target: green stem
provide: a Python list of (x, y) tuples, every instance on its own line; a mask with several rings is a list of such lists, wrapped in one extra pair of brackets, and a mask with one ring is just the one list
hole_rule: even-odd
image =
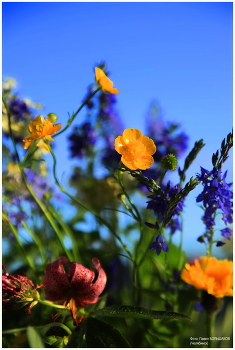
[(181, 263), (180, 259), (182, 250), (183, 242), (183, 219), (182, 215), (180, 215), (181, 221), (181, 229), (180, 238), (179, 253), (178, 265), (178, 269), (181, 270)]
[(128, 255), (131, 259), (133, 262), (133, 258), (132, 255), (129, 251), (127, 247), (113, 229), (110, 224), (106, 222), (103, 218), (99, 216), (99, 214), (75, 197), (68, 193), (60, 184), (57, 177), (56, 172), (56, 158), (54, 153), (52, 149), (49, 144), (50, 143), (47, 143), (53, 158), (54, 163), (53, 164), (53, 173), (56, 185), (60, 188), (61, 191), (67, 195), (67, 196), (80, 205), (85, 209), (90, 212), (103, 224), (108, 228), (120, 243), (125, 251), (126, 251)]
[(21, 250), (22, 254), (31, 268), (32, 268), (33, 271), (35, 271), (35, 267), (33, 263), (27, 254), (27, 252), (25, 250), (23, 245), (18, 236), (18, 233), (15, 228), (11, 223), (12, 222), (8, 222), (10, 228)]
[(11, 124), (10, 112), (9, 107), (4, 97), (2, 97), (3, 102), (5, 107), (7, 111), (9, 130), (10, 136), (12, 141), (17, 161), (18, 164), (20, 168), (22, 179), (26, 187), (30, 194), (38, 205), (40, 209), (41, 209), (47, 220), (55, 232), (60, 243), (66, 255), (71, 262), (72, 255), (71, 257), (71, 255), (67, 250), (63, 242), (63, 238), (59, 230), (55, 224), (51, 215), (42, 201), (38, 199), (33, 190), (31, 186), (28, 184), (23, 168), (21, 167), (19, 155), (17, 150), (16, 145), (12, 131)]
[[(132, 213), (134, 219), (140, 223), (141, 226), (141, 217), (138, 210), (133, 202), (126, 191), (123, 184), (122, 176), (120, 176), (124, 173), (120, 170), (118, 170), (118, 181), (121, 188), (123, 192), (127, 198), (129, 202), (129, 203), (135, 212), (136, 213), (135, 215), (131, 209), (131, 213)], [(120, 161), (119, 166), (120, 167), (122, 163)]]
[(34, 241), (36, 245), (37, 246), (42, 258), (42, 262), (45, 263), (46, 259), (44, 252), (43, 244), (42, 243), (38, 235), (37, 235), (33, 232), (34, 231), (30, 229), (26, 222), (22, 221), (22, 224), (23, 226), (28, 232)]
[(160, 178), (159, 181), (158, 185), (161, 186), (161, 185), (166, 174), (168, 170), (169, 169), (164, 169)]
[(214, 329), (215, 314), (209, 315), (211, 314), (207, 314), (206, 320), (207, 332), (209, 338), (208, 343), (208, 347), (211, 348), (212, 346), (211, 337), (213, 337)]
[(82, 263), (82, 260), (80, 255), (79, 250), (77, 243), (77, 240), (76, 240), (72, 231), (68, 225), (62, 220), (60, 215), (55, 211), (53, 207), (49, 206), (51, 207), (48, 208), (53, 217), (54, 217), (62, 228), (64, 232), (70, 239), (72, 243), (72, 250), (74, 259), (71, 259), (79, 263)]
[(69, 119), (65, 127), (63, 128), (65, 129), (60, 130), (60, 131), (53, 135), (53, 138), (64, 132), (71, 124), (77, 115), (80, 111), (87, 103), (96, 93), (97, 92), (102, 89), (100, 88), (102, 87), (98, 87), (96, 90), (91, 93), (78, 109)]
[(58, 305), (46, 300), (37, 299), (37, 301), (41, 304), (55, 308), (60, 309), (68, 310), (70, 309), (66, 306), (62, 305)]
[(28, 185), (27, 180), (23, 171), (22, 169), (22, 173), (23, 181), (26, 187), (31, 195), (42, 211), (50, 225), (53, 229), (57, 237), (64, 252), (69, 260), (72, 261), (73, 259), (71, 253), (67, 250), (63, 241), (63, 236), (62, 234), (55, 223), (52, 216), (44, 204), (41, 200), (37, 198), (33, 191), (33, 190), (29, 184)]

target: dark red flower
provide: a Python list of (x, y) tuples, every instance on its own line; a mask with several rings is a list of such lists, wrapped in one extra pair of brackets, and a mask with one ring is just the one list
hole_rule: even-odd
[[(105, 272), (101, 267), (100, 262), (97, 258), (92, 258), (92, 263), (98, 272), (98, 276), (96, 276), (95, 272), (75, 262), (71, 262), (65, 257), (61, 257), (54, 262), (47, 265), (45, 271), (45, 275), (43, 281), (46, 298), (51, 301), (56, 301), (63, 305), (68, 306), (70, 309), (75, 326), (77, 324), (76, 317), (76, 308), (83, 308), (98, 301), (100, 295), (105, 287), (107, 278)], [(69, 263), (68, 273), (64, 271), (64, 265)]]
[(27, 309), (28, 314), (31, 314), (31, 308), (38, 303), (37, 299), (39, 298), (39, 294), (37, 289), (43, 287), (40, 285), (34, 285), (34, 283), (25, 276), (17, 275), (12, 275), (8, 274), (3, 264), (3, 269), (4, 271), (2, 275), (2, 304), (4, 309), (13, 310), (19, 309), (24, 306), (28, 306)]

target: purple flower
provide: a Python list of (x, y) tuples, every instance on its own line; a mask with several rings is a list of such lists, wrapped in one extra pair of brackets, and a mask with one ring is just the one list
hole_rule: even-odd
[(96, 141), (96, 135), (92, 127), (90, 122), (86, 122), (81, 125), (81, 127), (74, 127), (73, 132), (69, 137), (70, 143), (70, 147), (71, 155), (72, 159), (74, 157), (83, 158), (86, 154), (89, 148), (89, 147), (94, 145)]
[[(170, 185), (169, 181), (167, 185), (161, 185), (161, 187), (162, 191), (157, 194), (154, 194), (147, 197), (152, 199), (151, 200), (146, 202), (148, 203), (147, 208), (153, 210), (155, 214), (159, 217), (160, 221), (163, 221), (165, 213), (168, 212), (170, 208), (169, 204), (171, 199), (180, 191), (179, 185), (173, 186)], [(178, 203), (177, 204), (172, 212), (172, 217), (176, 215), (179, 215), (180, 213), (183, 209), (184, 203), (184, 199), (181, 199), (183, 200)]]
[(230, 236), (232, 236), (232, 230), (228, 227), (227, 227), (221, 230), (221, 232), (222, 236), (227, 239), (230, 240)]
[(148, 122), (147, 131), (148, 136), (153, 139), (157, 147), (157, 151), (153, 156), (156, 162), (160, 162), (162, 158), (169, 154), (173, 154), (177, 157), (180, 157), (184, 153), (188, 146), (188, 137), (185, 133), (181, 132), (182, 133), (177, 133), (178, 129), (180, 125), (173, 123), (169, 123), (166, 127), (161, 120), (157, 120), (154, 122)]
[(219, 241), (216, 243), (216, 247), (220, 247), (226, 244), (225, 242)]
[(14, 115), (17, 121), (23, 118), (25, 114), (30, 114), (30, 111), (28, 107), (24, 101), (17, 98), (16, 99), (10, 100), (9, 103), (9, 107), (11, 115)]
[(159, 234), (156, 238), (156, 241), (152, 243), (151, 244), (149, 248), (151, 250), (156, 250), (156, 254), (159, 255), (160, 255), (161, 251), (162, 250), (166, 252), (168, 252), (169, 249), (167, 245), (164, 241), (163, 237), (160, 235)]
[[(232, 207), (233, 205), (232, 200), (233, 194), (230, 188), (233, 183), (226, 183), (227, 170), (223, 176), (221, 169), (217, 170), (215, 167), (211, 172), (201, 166), (201, 174), (197, 174), (197, 179), (202, 182), (204, 187), (202, 193), (199, 194), (196, 200), (198, 202), (203, 202), (203, 206), (205, 207), (205, 211), (202, 219), (206, 226), (207, 232), (212, 230), (212, 228), (215, 224), (215, 214), (217, 210), (222, 210), (222, 219), (226, 225), (233, 222), (233, 218), (232, 216), (233, 212)], [(232, 231), (228, 228), (226, 228), (221, 231), (223, 236), (228, 240), (231, 235)]]
[(9, 216), (8, 217), (11, 223), (18, 229), (22, 226), (22, 221), (24, 221), (28, 219), (28, 217), (24, 212), (20, 211), (16, 212), (9, 213)]
[(196, 302), (194, 306), (194, 309), (199, 312), (204, 312), (205, 311), (203, 307), (201, 302)]
[(170, 229), (171, 236), (172, 235), (178, 230), (181, 230), (181, 224), (178, 217), (174, 218), (173, 218), (167, 226), (168, 227), (165, 227)]

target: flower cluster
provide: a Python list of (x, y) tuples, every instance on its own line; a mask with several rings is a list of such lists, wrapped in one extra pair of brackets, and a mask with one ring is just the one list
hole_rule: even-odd
[[(232, 202), (233, 194), (230, 188), (233, 183), (226, 183), (226, 178), (227, 172), (225, 172), (223, 176), (221, 169), (217, 170), (215, 167), (211, 172), (201, 167), (201, 174), (197, 175), (198, 180), (201, 181), (204, 187), (202, 193), (199, 194), (196, 200), (198, 202), (203, 202), (203, 206), (205, 207), (205, 211), (202, 219), (206, 226), (206, 233), (203, 237), (199, 237), (201, 242), (205, 236), (209, 241), (210, 239), (213, 228), (215, 224), (215, 215), (217, 210), (220, 210), (222, 213), (222, 219), (226, 225), (231, 224), (233, 220), (232, 216), (233, 212), (232, 208), (233, 204)], [(227, 227), (223, 229), (222, 228), (221, 233), (224, 238), (229, 239), (232, 233), (231, 229)]]
[(75, 126), (73, 130), (73, 133), (69, 136), (70, 146), (71, 157), (73, 158), (76, 157), (81, 159), (82, 158), (89, 152), (90, 147), (94, 146), (96, 142), (97, 137), (95, 131), (94, 131), (90, 122), (85, 122), (79, 127)]
[[(157, 216), (160, 222), (162, 222), (167, 212), (169, 212), (170, 208), (171, 201), (180, 190), (180, 189), (179, 185), (172, 186), (169, 181), (166, 185), (161, 185), (161, 189), (159, 188), (158, 192), (154, 194), (148, 196), (148, 198), (152, 198), (148, 201), (147, 200), (148, 206), (147, 204), (147, 209), (153, 210), (154, 212)], [(182, 200), (175, 205), (173, 209), (171, 214), (171, 218), (175, 216), (179, 216), (179, 215), (183, 209), (184, 203), (184, 197)]]
[(155, 161), (158, 162), (163, 158), (169, 154), (174, 154), (177, 158), (181, 156), (186, 150), (188, 146), (188, 136), (183, 132), (177, 132), (180, 126), (180, 125), (173, 123), (169, 123), (165, 126), (161, 119), (151, 118), (151, 115), (147, 120), (147, 133), (149, 137), (153, 139), (155, 144), (156, 144), (157, 150), (156, 154), (154, 156)]
[(200, 257), (200, 260), (196, 259), (192, 265), (186, 263), (185, 267), (181, 274), (181, 278), (187, 283), (194, 286), (195, 288), (208, 291), (207, 293), (219, 298), (226, 296), (232, 296), (233, 294), (232, 285), (233, 287), (233, 265), (232, 261), (224, 260), (218, 260), (214, 257)]

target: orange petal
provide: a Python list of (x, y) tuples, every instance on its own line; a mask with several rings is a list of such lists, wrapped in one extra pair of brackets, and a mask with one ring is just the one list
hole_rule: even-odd
[(131, 142), (135, 141), (141, 137), (142, 137), (142, 132), (137, 129), (129, 128), (130, 129), (125, 129), (123, 133), (123, 138), (125, 143), (128, 144)]
[(121, 162), (130, 169), (133, 170), (137, 170), (138, 168), (133, 161), (131, 161), (126, 158), (125, 159), (122, 155), (121, 160)]
[(25, 140), (22, 141), (25, 142), (24, 147), (24, 149), (28, 149), (31, 143), (31, 141)]
[(108, 90), (110, 91), (109, 92), (113, 94), (120, 94), (120, 93), (116, 88), (112, 88)]
[(102, 76), (104, 77), (101, 77), (99, 81), (98, 80), (98, 84), (102, 87), (102, 89), (109, 92), (112, 87), (113, 87), (113, 82), (106, 76)]
[(104, 72), (100, 68), (96, 67), (95, 66), (96, 81), (98, 82), (102, 77), (106, 76)]
[(156, 151), (156, 145), (155, 145), (153, 140), (146, 136), (143, 136), (141, 140), (141, 142), (145, 145), (146, 149), (146, 153), (144, 154), (149, 155), (153, 155)]
[(134, 160), (134, 163), (137, 169), (145, 170), (149, 168), (154, 164), (154, 160), (152, 156), (144, 156), (137, 160)]
[(126, 145), (124, 141), (122, 136), (118, 136), (115, 140), (115, 145), (114, 143), (115, 149), (119, 154), (123, 154), (123, 147), (126, 147)]

